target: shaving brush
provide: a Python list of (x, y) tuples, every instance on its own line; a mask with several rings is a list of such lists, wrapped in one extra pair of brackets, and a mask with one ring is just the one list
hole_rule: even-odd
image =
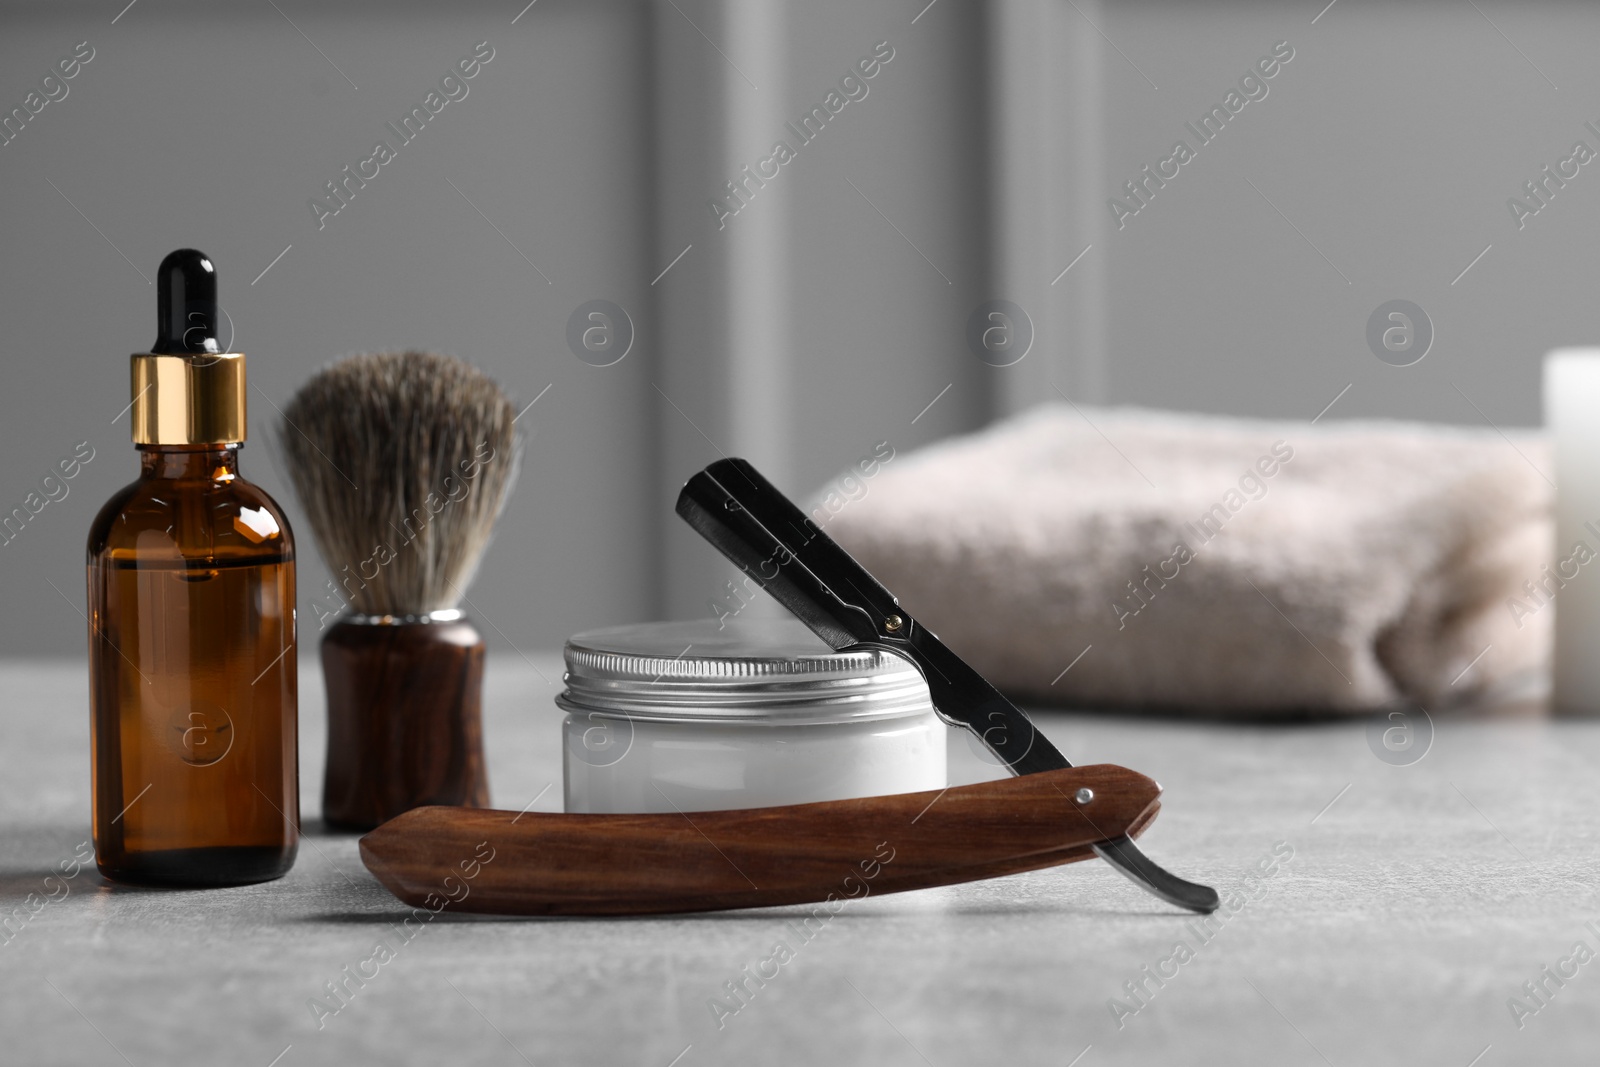
[(326, 823), (337, 828), (366, 831), (411, 808), (424, 805), (488, 806), (489, 792), (480, 731), (484, 640), (458, 609), (514, 482), (520, 454), (513, 404), (494, 381), (460, 360), (427, 352), (352, 355), (321, 370), (298, 391), (284, 410), (279, 434), (296, 492), (330, 573), (329, 594), (311, 605), (324, 632), (320, 648), (327, 695), (328, 752), (322, 804)]

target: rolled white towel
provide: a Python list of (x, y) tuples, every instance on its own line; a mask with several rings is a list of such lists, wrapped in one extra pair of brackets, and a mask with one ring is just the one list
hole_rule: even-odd
[(1370, 710), (1403, 698), (1435, 709), (1547, 667), (1556, 584), (1544, 569), (1553, 557), (1548, 448), (1541, 436), (1391, 422), (1275, 422), (1134, 410), (1050, 406), (880, 464), (857, 492), (813, 511), (825, 528), (900, 597), (906, 608), (998, 686), (1020, 697), (1063, 703), (1223, 711)]

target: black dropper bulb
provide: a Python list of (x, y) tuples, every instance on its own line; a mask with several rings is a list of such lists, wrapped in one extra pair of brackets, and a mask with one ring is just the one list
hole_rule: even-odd
[(216, 336), (217, 310), (217, 285), (215, 268), (205, 253), (192, 249), (179, 249), (167, 255), (160, 264), (156, 283), (158, 295), (158, 337), (150, 352), (157, 354), (216, 353), (221, 351)]

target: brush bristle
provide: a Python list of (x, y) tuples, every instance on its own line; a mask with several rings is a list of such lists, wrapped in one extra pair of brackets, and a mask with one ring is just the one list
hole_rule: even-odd
[(288, 457), (291, 480), (340, 593), (357, 612), (374, 615), (415, 615), (456, 607), (471, 580), (514, 481), (520, 455), (513, 404), (493, 380), (462, 360), (426, 352), (388, 352), (349, 356), (321, 370), (296, 393), (284, 410), (278, 437)]

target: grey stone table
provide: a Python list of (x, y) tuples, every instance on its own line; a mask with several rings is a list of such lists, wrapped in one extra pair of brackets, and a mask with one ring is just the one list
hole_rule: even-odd
[[(311, 662), (302, 664), (302, 795), (307, 830), (295, 870), (273, 885), (198, 892), (132, 890), (105, 884), (89, 866), (34, 913), (48, 874), (88, 837), (87, 683), (81, 663), (8, 663), (0, 672), (0, 913), (16, 913), (0, 953), (0, 1063), (273, 1066), (361, 1063), (696, 1066), (704, 1064), (1225, 1064), (1444, 1065), (1595, 1063), (1600, 1029), (1600, 915), (1599, 724), (1547, 720), (1533, 704), (1438, 720), (1427, 756), (1407, 766), (1377, 758), (1364, 721), (1264, 726), (1041, 712), (1041, 725), (1074, 762), (1119, 762), (1153, 775), (1167, 788), (1163, 813), (1144, 839), (1149, 851), (1176, 871), (1240, 892), (1247, 903), (1207, 932), (1095, 861), (978, 884), (855, 901), (806, 941), (795, 931), (802, 909), (640, 920), (492, 920), (442, 915), (403, 944), (394, 929), (406, 913), (361, 867), (354, 838), (321, 831), (316, 816), (324, 744), (319, 679)], [(497, 805), (560, 808), (559, 720), (545, 678), (560, 679), (554, 656), (491, 661), (486, 725)], [(335, 1015), (308, 1006), (346, 969), (371, 958), (380, 938), (399, 948)], [(725, 989), (782, 941), (793, 956), (740, 1002)], [(992, 775), (956, 739), (953, 768), (964, 781)]]

